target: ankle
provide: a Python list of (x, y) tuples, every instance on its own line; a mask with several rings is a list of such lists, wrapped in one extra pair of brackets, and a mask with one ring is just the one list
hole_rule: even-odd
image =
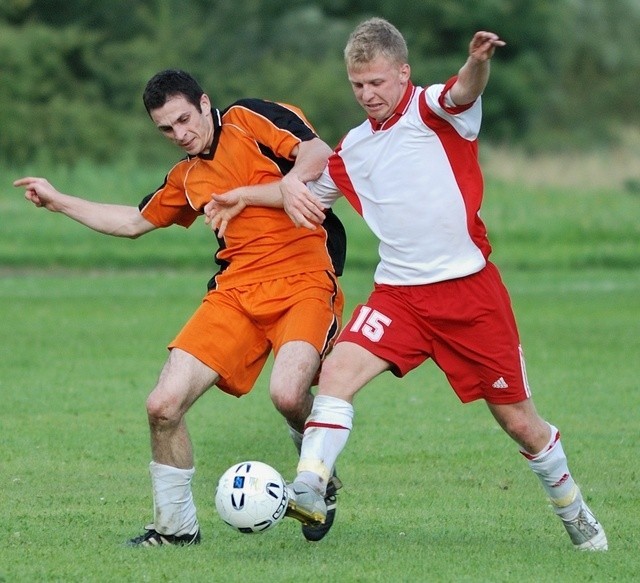
[(326, 488), (326, 483), (319, 475), (309, 471), (302, 471), (296, 476), (295, 481), (297, 482), (301, 482), (308, 486), (314, 490), (320, 495), (324, 496)]

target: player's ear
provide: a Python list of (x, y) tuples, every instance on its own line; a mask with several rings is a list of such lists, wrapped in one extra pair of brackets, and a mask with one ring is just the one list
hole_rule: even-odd
[(403, 82), (407, 82), (410, 78), (411, 71), (410, 69), (410, 65), (406, 63), (400, 67), (400, 77), (402, 81)]
[(200, 103), (201, 111), (204, 112), (208, 112), (211, 108), (211, 103), (210, 99), (206, 93), (203, 93), (200, 99)]

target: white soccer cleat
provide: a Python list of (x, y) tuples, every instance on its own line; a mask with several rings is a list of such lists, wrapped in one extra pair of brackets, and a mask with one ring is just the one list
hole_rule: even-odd
[(604, 530), (584, 501), (583, 500), (578, 514), (574, 519), (567, 521), (563, 519), (563, 523), (569, 535), (574, 546), (577, 550), (594, 551), (604, 551), (608, 550), (608, 543)]
[(338, 489), (342, 488), (342, 483), (337, 476), (335, 472), (329, 480), (324, 497), (326, 508), (326, 515), (324, 523), (316, 524), (302, 524), (302, 533), (306, 540), (313, 542), (319, 541), (327, 535), (332, 526), (336, 516), (337, 500), (337, 493)]
[(287, 509), (285, 515), (293, 518), (307, 525), (313, 525), (324, 524), (327, 513), (327, 509), (325, 501), (322, 495), (306, 484), (302, 482), (293, 482), (287, 486), (289, 497)]

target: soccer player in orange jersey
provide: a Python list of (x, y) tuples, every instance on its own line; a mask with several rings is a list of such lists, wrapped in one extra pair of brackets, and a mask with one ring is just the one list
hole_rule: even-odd
[[(269, 388), (273, 403), (286, 420), (293, 442), (300, 448), (304, 423), (311, 411), (313, 396), (310, 390), (321, 361), (331, 347), (339, 331), (344, 297), (336, 280), (343, 267), (346, 242), (342, 225), (335, 215), (329, 212), (320, 230), (296, 229), (281, 207), (253, 206), (245, 208), (233, 222), (216, 231), (219, 247), (215, 258), (220, 270), (210, 279), (207, 293), (201, 305), (170, 344), (168, 358), (146, 404), (151, 437), (152, 461), (150, 465), (155, 518), (144, 534), (129, 541), (132, 546), (189, 545), (200, 542), (200, 530), (191, 489), (194, 466), (192, 447), (184, 418), (187, 411), (213, 385), (238, 398), (251, 390), (272, 349), (275, 355)], [(103, 204), (59, 192), (43, 177), (23, 177), (13, 184), (25, 189), (25, 198), (39, 207), (63, 214), (98, 232), (119, 237), (136, 238), (155, 229), (177, 224), (187, 228), (200, 216), (213, 194), (229, 192), (251, 199), (252, 191), (280, 193), (320, 176), (331, 151), (297, 107), (256, 99), (243, 99), (222, 110), (216, 109), (195, 79), (181, 70), (166, 70), (155, 75), (146, 86), (143, 98), (149, 116), (160, 131), (188, 154), (169, 171), (161, 187), (144, 198), (138, 206)], [(329, 519), (323, 526), (303, 525), (303, 534), (312, 541), (322, 537), (331, 525)]]

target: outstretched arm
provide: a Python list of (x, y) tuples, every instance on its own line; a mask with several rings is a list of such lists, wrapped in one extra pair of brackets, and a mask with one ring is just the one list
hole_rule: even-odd
[(84, 199), (59, 192), (45, 178), (31, 177), (25, 177), (14, 181), (13, 186), (25, 188), (25, 198), (32, 202), (35, 206), (45, 208), (50, 211), (61, 213), (95, 231), (113, 236), (135, 238), (156, 228), (153, 224), (143, 218), (137, 207), (93, 202)]
[(474, 101), (482, 94), (488, 82), (490, 71), (490, 61), (497, 47), (505, 46), (505, 42), (499, 39), (497, 35), (491, 32), (480, 31), (475, 33), (469, 46), (469, 55), (466, 62), (459, 71), (457, 80), (450, 90), (450, 97), (456, 105), (465, 105)]

